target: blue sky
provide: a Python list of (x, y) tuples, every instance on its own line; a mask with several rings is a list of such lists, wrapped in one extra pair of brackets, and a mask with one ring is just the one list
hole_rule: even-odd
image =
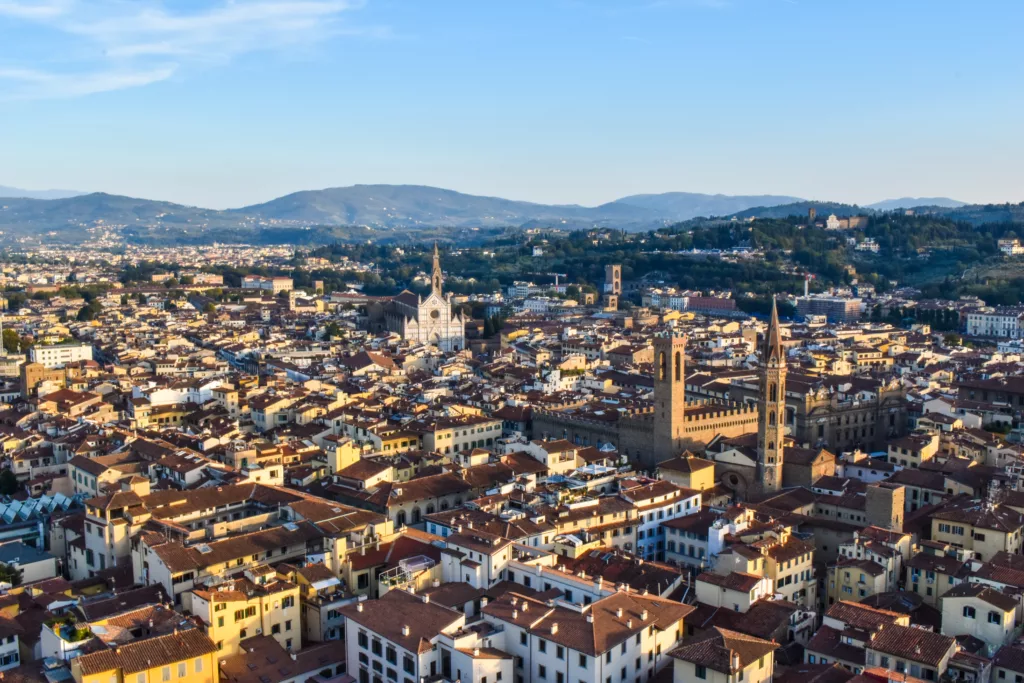
[(415, 183), (534, 201), (595, 204), (633, 193), (675, 191), (782, 194), (865, 203), (896, 196), (950, 196), (967, 201), (1024, 201), (1024, 2), (1017, 0), (235, 0), (0, 0), (0, 184), (36, 189), (57, 187), (156, 198), (220, 208), (258, 202), (296, 190), (365, 183)]

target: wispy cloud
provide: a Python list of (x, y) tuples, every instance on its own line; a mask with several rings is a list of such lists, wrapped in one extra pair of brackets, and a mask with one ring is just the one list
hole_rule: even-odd
[(0, 16), (4, 16), (32, 20), (49, 20), (64, 14), (68, 9), (70, 2), (59, 0), (36, 2), (27, 2), (0, 0)]
[(142, 86), (165, 80), (173, 75), (175, 68), (170, 66), (144, 71), (97, 71), (81, 74), (64, 74), (40, 71), (31, 69), (0, 69), (0, 81), (7, 81), (16, 84), (15, 88), (5, 95), (6, 100), (68, 98)]
[[(363, 6), (359, 0), (221, 0), (189, 12), (172, 10), (158, 0), (0, 0), (0, 20), (7, 19), (7, 24), (29, 23), (53, 31), (61, 43), (69, 43), (83, 52), (100, 56), (84, 62), (69, 54), (64, 58), (76, 67), (69, 71), (52, 71), (53, 67), (22, 63), (15, 55), (7, 54), (0, 39), (0, 90), (6, 99), (68, 97), (142, 86), (169, 78), (194, 64), (224, 62), (251, 52), (303, 49), (334, 37), (360, 35), (376, 38), (388, 35), (386, 27), (360, 27), (345, 22), (346, 15)], [(0, 21), (0, 37), (5, 25)]]

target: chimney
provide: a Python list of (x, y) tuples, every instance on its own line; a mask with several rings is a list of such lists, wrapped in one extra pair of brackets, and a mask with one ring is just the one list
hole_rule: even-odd
[(425, 594), (421, 596), (422, 601), (424, 604), (428, 604), (430, 602), (430, 598), (429, 594)]
[(588, 612), (586, 616), (586, 618), (587, 622), (592, 624), (594, 621), (594, 617), (592, 613), (593, 612)]
[(481, 605), (481, 609), (487, 606), (488, 604), (488, 599), (486, 596), (482, 597), (481, 597), (480, 601)]
[(732, 663), (734, 671), (740, 671), (740, 659), (737, 653), (733, 651), (732, 654)]
[(513, 610), (512, 615), (513, 620), (516, 620), (518, 617), (518, 610)]
[(524, 600), (522, 608), (524, 612), (528, 611), (529, 603), (525, 601)]
[(361, 602), (360, 602), (358, 603), (357, 604), (357, 612), (362, 612), (363, 610), (363, 606)]
[(291, 651), (290, 656), (293, 661), (297, 661), (297, 654)]
[(645, 608), (641, 614), (641, 621), (646, 622), (648, 618), (648, 612)]
[(409, 626), (407, 625), (403, 625), (402, 628), (402, 635), (405, 636), (409, 636), (410, 632)]
[(616, 609), (616, 615), (619, 619), (620, 618), (623, 616), (623, 611), (621, 607), (620, 607)]
[(551, 625), (550, 630), (551, 634), (553, 635), (557, 634), (558, 630), (558, 626), (557, 622)]
[(473, 655), (474, 657), (478, 657), (480, 654), (480, 649), (479, 647), (475, 647), (473, 650)]
[(632, 623), (633, 623), (632, 619), (628, 619), (627, 622), (627, 628), (630, 629), (632, 628)]
[(440, 585), (440, 580), (438, 579), (434, 579), (432, 584), (434, 588), (438, 588)]

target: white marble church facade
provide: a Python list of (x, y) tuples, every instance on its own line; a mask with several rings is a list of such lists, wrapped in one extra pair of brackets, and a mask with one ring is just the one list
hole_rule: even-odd
[(388, 330), (399, 334), (403, 339), (437, 347), (443, 351), (457, 351), (465, 348), (465, 320), (461, 315), (453, 313), (450, 297), (443, 293), (443, 281), (438, 252), (435, 244), (431, 282), (431, 293), (424, 298), (407, 290), (393, 298), (386, 311), (386, 322)]

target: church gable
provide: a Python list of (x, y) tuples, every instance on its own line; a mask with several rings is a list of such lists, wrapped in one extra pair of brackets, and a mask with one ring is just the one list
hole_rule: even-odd
[(730, 449), (723, 452), (713, 454), (714, 460), (719, 463), (736, 465), (754, 468), (757, 464), (756, 460), (738, 449)]
[(432, 293), (425, 299), (424, 299), (420, 305), (420, 311), (425, 310), (442, 309), (449, 306), (448, 302), (437, 293)]

